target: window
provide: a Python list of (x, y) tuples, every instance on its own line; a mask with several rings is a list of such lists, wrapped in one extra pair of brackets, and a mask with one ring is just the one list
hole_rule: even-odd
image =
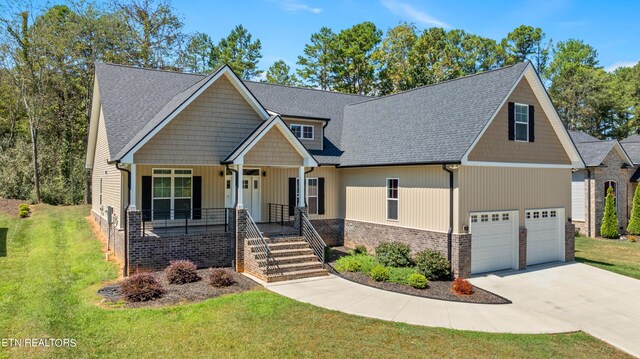
[(307, 198), (308, 214), (318, 214), (318, 178), (307, 178)]
[(153, 169), (153, 175), (152, 188), (153, 199), (152, 204), (154, 220), (171, 219), (182, 219), (191, 217), (192, 197), (192, 169)]
[(516, 141), (529, 142), (529, 106), (522, 104), (515, 104), (515, 139)]
[(482, 215), (481, 216), (481, 222), (488, 222), (488, 215), (484, 214)]
[(477, 215), (472, 215), (471, 218), (471, 222), (473, 223), (477, 223)]
[(557, 216), (557, 212), (555, 210), (551, 210), (553, 211), (550, 211), (550, 217), (555, 218)]
[(492, 214), (492, 221), (499, 221), (499, 214)]
[(310, 125), (291, 124), (290, 127), (294, 135), (299, 139), (312, 140), (314, 139), (314, 127)]
[(548, 213), (547, 211), (543, 211), (542, 214), (542, 218), (548, 218)]
[(507, 213), (503, 213), (502, 216), (502, 220), (505, 221), (509, 221), (509, 214)]
[(614, 204), (617, 211), (617, 183), (614, 181), (605, 181), (604, 186), (604, 190), (605, 202), (609, 187), (610, 188), (612, 188), (613, 192)]
[(387, 188), (387, 220), (397, 221), (399, 217), (398, 215), (399, 183), (399, 178), (390, 178), (386, 180)]

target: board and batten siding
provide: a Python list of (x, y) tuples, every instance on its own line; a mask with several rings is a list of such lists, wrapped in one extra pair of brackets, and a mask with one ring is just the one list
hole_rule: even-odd
[(323, 150), (323, 127), (325, 123), (324, 121), (319, 121), (303, 119), (299, 119), (292, 117), (282, 117), (283, 120), (289, 128), (293, 124), (305, 125), (314, 127), (314, 137), (312, 140), (308, 139), (300, 139), (301, 143), (309, 150)]
[(457, 218), (454, 222), (455, 232), (462, 232), (464, 224), (469, 225), (469, 212), (484, 211), (519, 210), (519, 225), (524, 226), (525, 209), (560, 208), (565, 208), (565, 220), (571, 217), (571, 169), (544, 168), (504, 167), (462, 166), (456, 172), (459, 177), (460, 205)]
[(572, 219), (575, 221), (585, 221), (586, 215), (585, 216), (586, 210), (585, 191), (586, 187), (585, 185), (586, 171), (584, 170), (580, 170), (572, 173)]
[[(529, 83), (524, 76), (507, 101), (499, 111), (493, 121), (486, 130), (467, 158), (472, 161), (497, 162), (540, 163), (553, 164), (571, 164), (571, 161), (566, 153), (551, 124)], [(508, 102), (533, 105), (535, 109), (534, 124), (535, 137), (534, 142), (528, 142), (508, 141)]]
[(255, 111), (233, 85), (225, 76), (221, 77), (207, 89), (168, 124), (135, 153), (134, 162), (138, 164), (206, 164), (217, 165), (232, 151), (263, 121)]
[[(92, 172), (92, 210), (106, 219), (107, 206), (112, 206), (118, 219), (118, 226), (121, 226), (123, 222), (121, 218), (122, 212), (121, 202), (122, 188), (122, 172), (113, 165), (108, 164), (109, 156), (109, 149), (106, 131), (102, 109), (100, 109), (98, 124), (98, 130)], [(102, 210), (100, 207), (100, 180), (102, 177)]]
[[(268, 221), (268, 203), (281, 204), (288, 205), (289, 197), (289, 178), (297, 178), (298, 174), (298, 168), (263, 167), (261, 170), (266, 172), (266, 176), (262, 178), (262, 211), (263, 221)], [(325, 215), (309, 215), (309, 219), (329, 219), (344, 218), (344, 214), (341, 210), (341, 202), (340, 171), (334, 167), (317, 167), (311, 172), (306, 174), (304, 178), (316, 178), (323, 177), (325, 180)]]
[(303, 166), (303, 159), (302, 157), (279, 129), (274, 126), (244, 155), (244, 165), (261, 165), (284, 166)]
[[(429, 230), (439, 232), (447, 232), (449, 224), (449, 174), (443, 170), (441, 166), (417, 166), (415, 167), (384, 167), (341, 169), (342, 181), (342, 198), (344, 202), (345, 214), (345, 219), (395, 226), (406, 227)], [(387, 220), (386, 205), (387, 201), (386, 188), (386, 178), (399, 178), (399, 213), (397, 221)], [(457, 181), (454, 176), (454, 207), (457, 200)]]

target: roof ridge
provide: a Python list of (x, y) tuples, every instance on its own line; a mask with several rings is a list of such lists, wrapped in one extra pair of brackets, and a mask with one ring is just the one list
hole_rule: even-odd
[[(164, 69), (148, 68), (138, 66), (121, 64), (109, 62), (96, 62), (96, 64), (101, 64), (121, 67), (133, 69), (142, 70), (161, 72), (177, 74), (189, 75), (201, 77), (206, 77), (207, 75), (203, 74), (199, 74), (181, 71), (169, 70)], [(211, 72), (214, 73), (220, 69), (218, 68)]]
[(513, 67), (519, 65), (526, 63), (530, 63), (530, 61), (526, 61), (524, 62), (520, 62), (512, 65), (506, 66), (499, 68), (475, 73), (435, 83), (421, 86), (400, 92), (378, 97), (374, 97), (368, 100), (346, 105), (349, 106), (353, 106), (365, 103), (372, 101), (384, 99), (394, 96), (406, 94), (415, 91), (448, 83), (469, 78), (494, 72), (508, 69)]
[(260, 81), (246, 80), (242, 80), (243, 82), (247, 82), (272, 86), (275, 86), (296, 89), (314, 91), (332, 94), (343, 95), (362, 97), (371, 99), (372, 98), (377, 98), (374, 96), (364, 95), (358, 94), (354, 94), (337, 91), (325, 90), (308, 87), (293, 86), (289, 85), (271, 83), (267, 82)]

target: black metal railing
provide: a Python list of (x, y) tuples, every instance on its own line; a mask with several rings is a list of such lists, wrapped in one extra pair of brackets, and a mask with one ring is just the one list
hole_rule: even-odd
[(310, 222), (305, 213), (301, 213), (299, 226), (300, 234), (313, 250), (315, 254), (321, 262), (324, 268), (326, 261), (325, 255), (327, 246)]
[(228, 208), (194, 208), (196, 209), (173, 210), (142, 210), (142, 228), (143, 236), (148, 233), (163, 234), (187, 234), (196, 230), (200, 231), (219, 230), (226, 232), (229, 230), (230, 213), (234, 209)]
[(269, 276), (270, 269), (274, 260), (268, 245), (262, 233), (248, 211), (245, 210), (246, 216), (245, 228), (244, 230), (245, 238), (250, 241), (255, 241), (255, 243), (259, 248), (255, 255), (257, 259), (264, 259), (265, 263), (265, 275)]
[(274, 223), (279, 224), (282, 226), (293, 226), (293, 221), (294, 217), (291, 213), (291, 207), (283, 204), (269, 203), (268, 206), (268, 223)]

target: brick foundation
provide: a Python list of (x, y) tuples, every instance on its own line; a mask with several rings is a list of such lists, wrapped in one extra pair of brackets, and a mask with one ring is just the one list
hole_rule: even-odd
[(452, 257), (451, 264), (453, 273), (455, 277), (468, 278), (471, 274), (471, 246), (472, 234), (452, 234)]
[(323, 240), (327, 246), (340, 246), (344, 245), (344, 219), (323, 219), (319, 220), (310, 220), (311, 223)]
[(518, 269), (523, 270), (521, 269), (526, 269), (527, 265), (527, 229), (524, 227), (520, 227), (519, 230), (519, 263)]
[(575, 226), (571, 223), (567, 223), (565, 226), (565, 261), (567, 262), (575, 260)]

